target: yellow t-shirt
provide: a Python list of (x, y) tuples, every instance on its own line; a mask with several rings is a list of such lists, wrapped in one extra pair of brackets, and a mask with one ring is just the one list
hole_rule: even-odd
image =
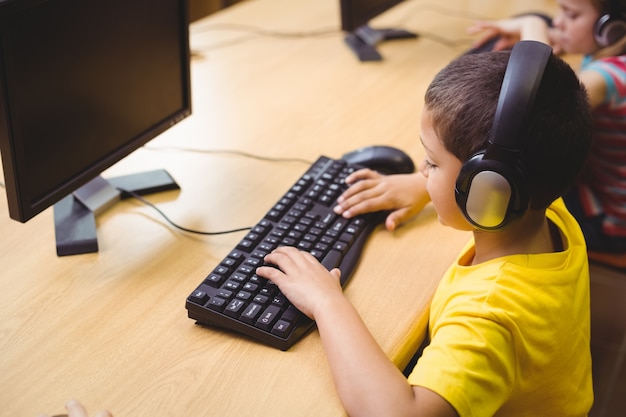
[(506, 256), (473, 266), (467, 266), (473, 257), (474, 245), (471, 241), (442, 279), (431, 304), (429, 332), (431, 340), (408, 379), (410, 384), (428, 388), (445, 398), (461, 416), (551, 417), (586, 416), (593, 402), (590, 344), (589, 276), (585, 242), (577, 223), (559, 199), (547, 210), (547, 217), (559, 228), (565, 251), (553, 253)]

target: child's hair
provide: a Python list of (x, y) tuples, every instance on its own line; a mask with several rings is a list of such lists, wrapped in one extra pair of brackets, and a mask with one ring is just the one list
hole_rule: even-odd
[[(584, 165), (592, 140), (590, 111), (585, 90), (573, 70), (563, 61), (552, 54), (546, 67), (522, 137), (520, 160), (525, 169), (531, 190), (530, 209), (544, 209), (570, 189)], [(453, 61), (437, 74), (425, 93), (425, 108), (430, 112), (434, 129), (445, 148), (463, 162), (479, 151), (485, 149), (494, 120), (496, 108), (510, 53), (509, 51), (462, 55)]]

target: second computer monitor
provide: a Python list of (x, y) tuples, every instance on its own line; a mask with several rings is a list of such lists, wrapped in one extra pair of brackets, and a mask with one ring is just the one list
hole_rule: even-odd
[(379, 61), (383, 59), (376, 49), (376, 45), (385, 40), (414, 38), (418, 35), (405, 30), (392, 28), (380, 29), (375, 29), (369, 26), (369, 21), (375, 17), (402, 2), (404, 0), (340, 0), (341, 29), (346, 32), (345, 41), (358, 57), (360, 61)]

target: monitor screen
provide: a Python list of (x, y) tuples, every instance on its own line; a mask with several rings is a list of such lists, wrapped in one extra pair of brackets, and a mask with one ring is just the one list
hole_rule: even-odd
[(0, 0), (0, 146), (10, 218), (25, 222), (99, 175), (103, 171), (191, 113), (187, 7), (186, 0)]
[(345, 39), (346, 43), (355, 53), (360, 61), (379, 61), (383, 59), (376, 49), (376, 45), (381, 42), (394, 39), (412, 39), (418, 37), (414, 33), (401, 29), (392, 28), (382, 29), (374, 29), (369, 26), (369, 21), (375, 17), (403, 1), (404, 0), (340, 0), (340, 7), (341, 27), (343, 31), (347, 32)]

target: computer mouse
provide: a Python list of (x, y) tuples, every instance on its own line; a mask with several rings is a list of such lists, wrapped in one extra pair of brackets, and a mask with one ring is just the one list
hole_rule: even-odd
[(486, 52), (492, 52), (496, 43), (496, 42), (500, 40), (500, 36), (499, 35), (495, 35), (487, 40), (481, 45), (476, 47), (473, 47), (466, 51), (465, 54), (476, 54)]
[(384, 174), (394, 174), (411, 173), (415, 171), (415, 166), (411, 158), (406, 153), (399, 149), (394, 147), (381, 145), (374, 145), (360, 148), (345, 154), (341, 158), (349, 163), (366, 167)]

